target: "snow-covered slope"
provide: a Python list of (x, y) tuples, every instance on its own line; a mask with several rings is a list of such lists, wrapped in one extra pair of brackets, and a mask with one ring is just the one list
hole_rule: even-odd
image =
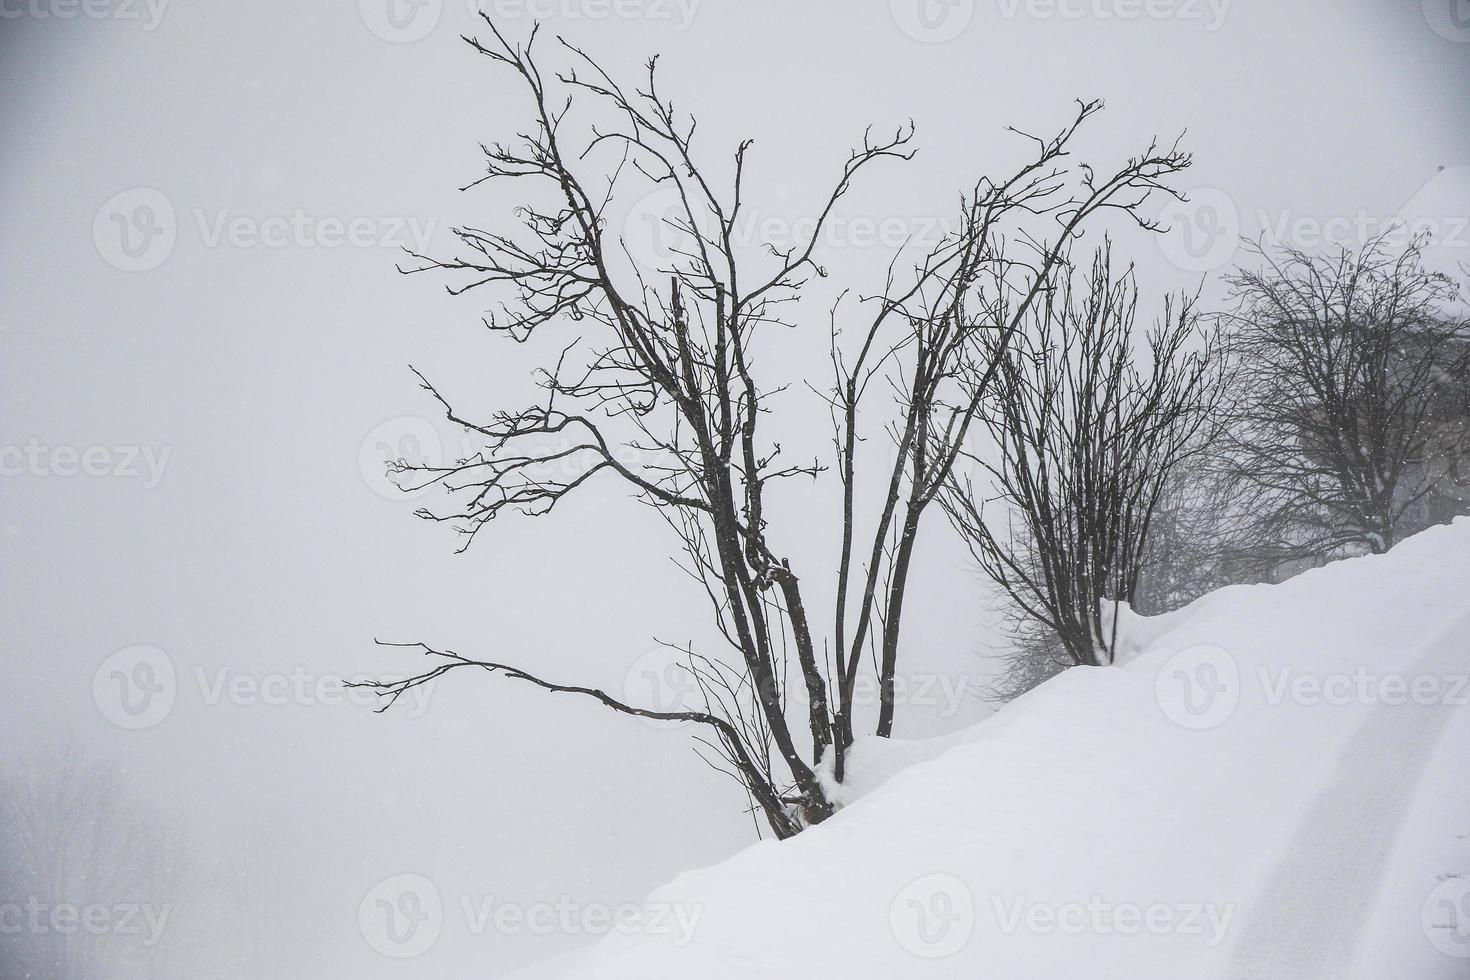
[(1069, 670), (958, 737), (903, 747), (894, 757), (924, 759), (895, 772), (828, 822), (788, 842), (758, 844), (717, 866), (685, 874), (649, 897), (652, 907), (682, 910), (693, 932), (656, 929), (604, 939), (570, 973), (575, 978), (1114, 978), (1445, 978), (1470, 976), (1470, 723), (1470, 520), (1409, 539), (1389, 555), (1341, 562), (1275, 586), (1235, 587), (1210, 595), (1164, 621), (1130, 620), (1138, 651), (1119, 667)]

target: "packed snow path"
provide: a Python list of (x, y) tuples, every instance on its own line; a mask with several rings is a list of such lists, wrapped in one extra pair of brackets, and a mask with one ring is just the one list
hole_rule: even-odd
[[(1383, 976), (1353, 969), (1358, 938), (1373, 930), (1370, 913), (1410, 807), (1439, 740), (1443, 737), (1457, 700), (1447, 694), (1444, 699), (1424, 699), (1428, 703), (1377, 704), (1336, 761), (1331, 777), (1301, 817), (1284, 854), (1250, 907), (1235, 943), (1228, 976), (1235, 978), (1330, 980), (1351, 976)], [(1433, 639), (1425, 656), (1409, 672), (1414, 677), (1453, 677), (1466, 672), (1466, 656), (1470, 643), (1470, 615), (1463, 615)], [(1470, 976), (1469, 958), (1458, 975)]]
[[(1069, 670), (960, 736), (929, 744), (872, 743), (851, 803), (829, 822), (790, 841), (759, 843), (720, 865), (684, 875), (649, 897), (648, 929), (603, 940), (569, 974), (579, 978), (1041, 978), (1446, 978), (1470, 976), (1470, 767), (1463, 762), (1470, 733), (1470, 520), (1407, 540), (1389, 555), (1340, 562), (1276, 586), (1231, 587), (1159, 619), (1125, 618), (1126, 660), (1118, 667)], [(698, 917), (691, 934), (653, 928), (657, 912), (674, 905)]]

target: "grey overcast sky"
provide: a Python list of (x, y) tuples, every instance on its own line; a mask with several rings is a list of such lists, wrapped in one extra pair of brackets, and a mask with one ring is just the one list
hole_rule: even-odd
[[(271, 955), (297, 976), (375, 978), (495, 976), (590, 938), (478, 933), (458, 910), (460, 897), (623, 902), (753, 840), (739, 791), (698, 762), (686, 731), (660, 731), (577, 702), (468, 676), (437, 685), (429, 702), (376, 715), (360, 704), (333, 704), (331, 677), (417, 665), (372, 639), (415, 639), (524, 662), (550, 676), (636, 692), (658, 639), (706, 639), (702, 602), (667, 560), (667, 531), (614, 485), (594, 486), (547, 521), (503, 521), (463, 556), (447, 529), (421, 522), (383, 487), (381, 445), (454, 453), (459, 443), (407, 369), (410, 362), (475, 408), (511, 407), (527, 390), (528, 356), (485, 335), (475, 298), (452, 299), (431, 279), (394, 274), (398, 243), (444, 243), (450, 226), (504, 212), (507, 190), (458, 193), (479, 171), (477, 142), (511, 137), (524, 109), (512, 81), (457, 39), (475, 26), (467, 0), (154, 0), (0, 0), (2, 295), (0, 319), (4, 660), (0, 713), (6, 767), (54, 757), (69, 739), (118, 769), (196, 842), (194, 904), (226, 910), (188, 977), (264, 976)], [(862, 285), (890, 256), (860, 228), (944, 216), (978, 175), (1014, 164), (1026, 148), (1005, 126), (1053, 131), (1078, 97), (1107, 100), (1078, 150), (1101, 165), (1187, 129), (1194, 206), (1169, 212), (1172, 239), (1122, 238), (1148, 292), (1216, 284), (1240, 233), (1375, 228), (1404, 212), (1433, 223), (1442, 258), (1466, 258), (1470, 207), (1470, 15), (1459, 0), (506, 0), (488, 7), (510, 33), (525, 34), (533, 15), (626, 75), (660, 52), (665, 89), (700, 119), (704, 149), (721, 160), (741, 137), (754, 137), (750, 200), (776, 223), (804, 214), (866, 127), (915, 122), (920, 153), (911, 164), (874, 167), (843, 206), (847, 229), (823, 256), (835, 283)], [(913, 667), (967, 683), (988, 673), (993, 617), (963, 554), (926, 548), (907, 625)], [(381, 956), (359, 931), (358, 906), (377, 881), (404, 872), (429, 877), (453, 912), (434, 946), (412, 961)], [(817, 577), (838, 533), (829, 509), (786, 502), (787, 539)], [(273, 897), (273, 950), (264, 954), (225, 883), (243, 873)], [(980, 702), (908, 705), (898, 735), (943, 733), (984, 715)], [(813, 307), (785, 369), (797, 380), (821, 370), (826, 308)], [(172, 670), (168, 698), (140, 716), (122, 711), (114, 685), (149, 680)], [(815, 421), (793, 435), (820, 450), (826, 417), (795, 388), (789, 398)]]

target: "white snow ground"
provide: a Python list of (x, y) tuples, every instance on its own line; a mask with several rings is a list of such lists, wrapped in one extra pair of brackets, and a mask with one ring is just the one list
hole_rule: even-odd
[(620, 980), (678, 978), (1216, 978), (1424, 980), (1470, 976), (1470, 688), (1470, 519), (1408, 539), (1388, 555), (1340, 562), (1276, 586), (1230, 587), (1158, 620), (1124, 619), (1134, 653), (1119, 667), (1069, 670), (966, 732), (930, 743), (867, 744), (855, 800), (828, 822), (790, 841), (759, 843), (720, 865), (684, 874), (649, 897), (649, 906), (697, 915), (692, 933), (657, 928), (605, 938), (563, 976)]

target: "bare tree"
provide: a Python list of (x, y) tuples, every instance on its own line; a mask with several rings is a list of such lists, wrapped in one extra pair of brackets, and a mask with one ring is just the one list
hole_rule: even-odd
[(117, 769), (88, 759), (72, 744), (53, 758), (28, 760), (0, 782), (0, 904), (5, 905), (5, 929), (0, 936), (0, 971), (4, 976), (40, 980), (90, 980), (156, 976), (175, 948), (162, 931), (171, 924), (178, 930), (176, 900), (188, 854), (181, 833), (130, 794)]
[[(1248, 554), (1250, 536), (1240, 531), (1251, 519), (1229, 495), (1229, 488), (1212, 462), (1209, 449), (1183, 462), (1171, 475), (1151, 519), (1133, 602), (1134, 609), (1144, 616), (1157, 615), (1183, 606), (1207, 593), (1232, 584), (1254, 580)], [(1218, 407), (1207, 429), (1216, 436), (1224, 420)]]
[(1073, 664), (1099, 665), (1111, 662), (1117, 622), (1104, 603), (1134, 600), (1153, 519), (1173, 473), (1204, 446), (1199, 434), (1211, 415), (1218, 386), (1217, 345), (1202, 327), (1192, 299), (1166, 300), (1160, 324), (1146, 338), (1148, 363), (1140, 366), (1134, 328), (1138, 297), (1132, 269), (1114, 278), (1106, 245), (1079, 286), (1073, 275), (1035, 306), (1007, 348), (993, 352), (997, 371), (981, 422), (989, 440), (969, 455), (982, 479), (979, 485), (966, 474), (952, 479), (943, 502), (985, 575), (999, 587), (1024, 622), (1046, 627)]
[[(540, 373), (543, 401), (481, 422), (462, 415), (432, 383), (419, 376), (451, 420), (484, 440), (485, 450), (449, 466), (425, 467), (402, 460), (390, 466), (417, 487), (441, 486), (458, 505), (420, 514), (458, 527), (467, 545), (502, 512), (541, 515), (595, 478), (618, 481), (665, 519), (730, 655), (680, 649), (704, 702), (701, 710), (659, 711), (628, 703), (598, 689), (546, 680), (516, 666), (411, 643), (440, 662), (406, 681), (374, 685), (388, 700), (461, 666), (596, 700), (621, 714), (699, 723), (720, 760), (707, 760), (739, 781), (776, 836), (786, 837), (833, 812), (829, 781), (844, 778), (844, 755), (858, 729), (857, 680), (870, 658), (880, 693), (874, 732), (891, 733), (904, 594), (921, 520), (953, 468), (992, 374), (989, 363), (1049, 286), (1068, 244), (1092, 218), (1110, 211), (1138, 217), (1144, 200), (1190, 160), (1176, 148), (1152, 146), (1107, 175), (1066, 165), (1070, 140), (1101, 104), (1082, 102), (1068, 124), (1051, 137), (1027, 136), (1032, 156), (1003, 180), (981, 179), (961, 198), (957, 227), (901, 276), (896, 255), (881, 289), (861, 299), (862, 316), (850, 336), (837, 326), (848, 314), (840, 302), (829, 315), (835, 382), (823, 395), (835, 427), (835, 461), (783, 459), (775, 413), (794, 410), (755, 356), (794, 325), (795, 301), (812, 277), (825, 275), (814, 254), (824, 229), (858, 174), (873, 165), (912, 157), (912, 128), (865, 138), (843, 163), (801, 243), (752, 247), (742, 237), (750, 140), (733, 149), (728, 189), (717, 191), (716, 166), (695, 150), (695, 119), (681, 116), (661, 93), (653, 60), (638, 87), (625, 88), (582, 51), (558, 39), (570, 67), (548, 78), (533, 52), (536, 31), (524, 45), (510, 41), (485, 17), (492, 39), (465, 38), (475, 51), (516, 76), (535, 122), (515, 145), (489, 144), (484, 181), (514, 181), (524, 192), (520, 233), (456, 228), (462, 254), (450, 259), (416, 255), (407, 273), (436, 272), (463, 278), (450, 292), (497, 287), (504, 303), (485, 325), (521, 342), (549, 328), (570, 330), (560, 355)], [(843, 499), (830, 637), (821, 638), (799, 576), (768, 515), (769, 492), (793, 478), (814, 479), (835, 468)], [(663, 224), (679, 245), (670, 259), (650, 263), (608, 228), (613, 201), (657, 189), (676, 202)], [(898, 449), (861, 465), (859, 416), (885, 386), (897, 394), (890, 429)], [(861, 487), (876, 488), (876, 516), (860, 516)], [(788, 714), (788, 662), (805, 707)], [(536, 447), (564, 435), (572, 441), (548, 452)]]
[(1447, 313), (1457, 291), (1451, 279), (1423, 268), (1419, 240), (1395, 253), (1381, 237), (1358, 249), (1314, 257), (1294, 248), (1258, 249), (1264, 266), (1231, 277), (1240, 306), (1234, 318), (1232, 345), (1238, 355), (1228, 450), (1223, 461), (1238, 500), (1254, 517), (1255, 559), (1263, 576), (1290, 562), (1311, 562), (1354, 551), (1382, 552), (1418, 526), (1412, 517), (1421, 502), (1470, 450), (1462, 422), (1466, 413), (1466, 373), (1470, 366), (1470, 330)]

